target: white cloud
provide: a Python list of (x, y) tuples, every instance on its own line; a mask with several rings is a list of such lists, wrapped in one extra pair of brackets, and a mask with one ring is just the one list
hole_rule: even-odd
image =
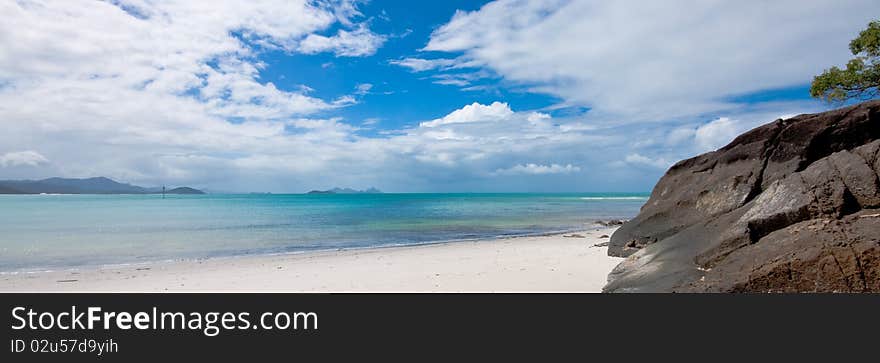
[(578, 172), (581, 168), (572, 164), (555, 164), (545, 165), (519, 162), (525, 159), (557, 160), (561, 158), (580, 157), (592, 146), (601, 147), (611, 145), (608, 135), (587, 135), (580, 131), (563, 131), (558, 120), (554, 120), (549, 115), (531, 111), (516, 112), (505, 103), (495, 102), (489, 105), (476, 103), (464, 106), (439, 119), (422, 123), (416, 128), (404, 130), (402, 134), (385, 140), (385, 147), (395, 149), (398, 154), (411, 156), (419, 162), (459, 173), (470, 174), (471, 178), (483, 174), (485, 170), (494, 170), (490, 175), (541, 174), (560, 174)]
[(436, 69), (442, 69), (450, 67), (456, 64), (456, 59), (447, 59), (443, 58), (437, 59), (407, 58), (396, 60), (390, 60), (389, 63), (410, 69), (411, 71), (420, 72)]
[(492, 77), (489, 73), (484, 71), (480, 71), (476, 72), (456, 73), (444, 73), (432, 75), (431, 78), (434, 79), (433, 84), (450, 85), (462, 87), (471, 85), (474, 82), (483, 79)]
[(402, 59), (390, 60), (389, 63), (391, 64), (400, 66), (408, 69), (413, 72), (422, 72), (430, 70), (448, 70), (466, 68), (472, 68), (480, 66), (482, 65), (478, 62), (460, 57), (456, 58), (438, 58), (430, 59), (414, 57), (407, 57)]
[[(384, 131), (377, 137), (362, 136), (359, 128), (345, 123), (339, 118), (319, 119), (310, 117), (268, 118), (253, 117), (242, 122), (230, 123), (215, 115), (222, 110), (227, 114), (257, 113), (244, 107), (260, 93), (243, 89), (222, 108), (188, 97), (116, 86), (109, 80), (91, 80), (85, 85), (76, 81), (64, 81), (44, 90), (41, 98), (32, 93), (22, 98), (5, 89), (0, 95), (0, 119), (7, 131), (0, 134), (0, 145), (13, 150), (27, 150), (39, 144), (41, 154), (53, 161), (29, 172), (10, 169), (7, 177), (25, 178), (50, 176), (83, 177), (101, 175), (144, 185), (176, 184), (236, 191), (301, 191), (335, 185), (366, 187), (373, 185), (397, 191), (464, 190), (517, 190), (522, 187), (500, 185), (504, 175), (486, 172), (518, 166), (532, 172), (569, 172), (569, 176), (577, 175), (573, 160), (589, 162), (591, 149), (618, 146), (621, 140), (609, 135), (586, 134), (581, 129), (563, 129), (566, 120), (555, 120), (547, 114), (531, 111), (514, 111), (507, 103), (469, 104), (424, 125)], [(522, 160), (561, 160), (567, 162), (540, 166), (523, 165)], [(480, 183), (481, 178), (494, 177), (495, 183)], [(76, 86), (81, 92), (63, 92)]]
[(564, 174), (568, 174), (581, 171), (580, 167), (569, 164), (564, 165), (554, 164), (546, 165), (529, 163), (527, 164), (519, 164), (506, 169), (499, 169), (494, 173), (501, 175), (520, 175), (524, 174), (529, 175)]
[(358, 2), (362, 2), (364, 0), (336, 0), (334, 4), (333, 11), (340, 23), (347, 26), (351, 26), (355, 24), (352, 19), (360, 17), (363, 15), (358, 8), (357, 5)]
[(6, 167), (25, 166), (38, 166), (38, 165), (47, 163), (50, 161), (39, 153), (35, 151), (28, 150), (26, 151), (11, 152), (0, 155), (0, 166)]
[[(350, 34), (359, 30), (356, 13), (303, 1), (234, 2), (197, 3), (189, 1), (123, 2), (138, 11), (136, 17), (106, 2), (62, 1), (48, 3), (0, 1), (0, 13), (13, 21), (0, 22), (0, 143), (5, 150), (36, 150), (49, 163), (31, 157), (32, 168), (5, 168), (4, 177), (62, 176), (79, 177), (102, 175), (144, 185), (182, 184), (234, 191), (299, 191), (343, 185), (361, 188), (373, 186), (392, 191), (567, 190), (646, 190), (670, 163), (721, 141), (727, 133), (721, 126), (703, 123), (724, 115), (738, 131), (771, 120), (777, 115), (816, 110), (814, 104), (776, 104), (689, 117), (664, 124), (632, 122), (681, 113), (692, 114), (689, 91), (668, 89), (694, 87), (702, 93), (692, 99), (699, 110), (720, 91), (707, 88), (711, 79), (717, 88), (742, 89), (741, 79), (763, 80), (764, 70), (751, 76), (734, 67), (738, 79), (725, 79), (726, 64), (707, 69), (703, 54), (682, 53), (697, 59), (695, 72), (685, 73), (666, 56), (642, 57), (640, 62), (620, 54), (603, 63), (586, 47), (615, 47), (628, 56), (652, 53), (651, 43), (634, 36), (628, 43), (609, 33), (609, 44), (585, 31), (583, 38), (559, 24), (560, 10), (526, 11), (489, 30), (476, 27), (467, 43), (452, 36), (453, 28), (441, 27), (429, 47), (468, 45), (454, 64), (430, 68), (448, 73), (464, 64), (486, 64), (493, 74), (565, 97), (563, 104), (597, 106), (583, 117), (553, 117), (544, 110), (521, 110), (503, 102), (468, 104), (420, 124), (375, 132), (379, 136), (363, 136), (372, 119), (355, 127), (327, 112), (356, 102), (358, 93), (375, 91), (365, 85), (337, 98), (319, 98), (307, 86), (290, 89), (261, 80), (260, 50), (267, 48), (299, 53), (303, 41), (314, 35), (306, 50), (368, 55), (370, 46), (355, 46), (327, 33), (335, 24)], [(828, 34), (808, 43), (798, 34), (791, 38), (822, 51), (816, 62), (824, 65), (831, 51), (815, 44), (838, 44), (840, 24), (832, 18)], [(541, 173), (558, 175), (539, 185), (514, 175)], [(569, 26), (580, 28), (590, 21), (614, 25), (591, 14), (586, 20), (570, 19)], [(791, 59), (767, 53), (769, 69)], [(597, 4), (596, 14), (604, 15), (619, 4)], [(652, 166), (648, 168), (601, 168), (614, 163)], [(665, 83), (670, 99), (657, 95), (655, 82)], [(682, 46), (682, 35), (672, 34), (673, 45)], [(644, 73), (651, 63), (660, 70), (656, 74)], [(641, 76), (641, 84), (632, 80), (629, 69)], [(746, 63), (756, 56), (745, 50)], [(482, 36), (499, 41), (482, 44)], [(521, 3), (503, 3), (518, 10)], [(852, 29), (864, 26), (850, 19)], [(577, 172), (596, 169), (602, 174)], [(425, 74), (429, 81), (444, 80)], [(608, 49), (598, 55), (616, 55)], [(792, 30), (784, 23), (779, 32)], [(535, 75), (520, 73), (531, 68)]]
[(715, 150), (725, 145), (731, 141), (739, 134), (743, 131), (735, 122), (726, 117), (721, 117), (696, 129), (694, 135), (695, 141), (700, 148), (707, 150)]
[(371, 118), (367, 118), (362, 121), (362, 125), (367, 126), (372, 126), (377, 124), (381, 122), (382, 120), (381, 118), (375, 117), (369, 117)]
[(446, 124), (475, 122), (496, 121), (507, 119), (514, 114), (507, 103), (495, 102), (489, 105), (483, 105), (476, 102), (454, 111), (442, 118), (420, 123), (420, 127), (433, 127)]
[(369, 83), (362, 83), (355, 86), (355, 94), (360, 95), (365, 95), (370, 93), (370, 91), (373, 87), (373, 85)]
[(675, 146), (679, 145), (683, 143), (692, 141), (695, 135), (696, 130), (691, 127), (683, 127), (672, 130), (669, 134), (666, 139), (666, 146)]
[(690, 123), (674, 128), (667, 132), (663, 145), (664, 149), (675, 151), (675, 154), (681, 158), (700, 153), (716, 150), (726, 145), (739, 135), (751, 129), (780, 118), (785, 119), (803, 113), (818, 112), (822, 110), (817, 104), (796, 103), (772, 103), (742, 113), (731, 113), (727, 116), (715, 118), (707, 122)]
[(729, 97), (756, 91), (804, 84), (826, 67), (844, 62), (849, 56), (845, 45), (880, 11), (880, 2), (871, 0), (815, 1), (808, 4), (798, 0), (768, 1), (757, 0), (728, 2), (685, 0), (641, 2), (586, 0), (563, 1), (527, 0), (493, 1), (476, 11), (456, 13), (451, 20), (433, 33), (425, 50), (458, 53), (488, 67), (509, 81), (523, 84), (533, 90), (559, 96), (568, 104), (591, 107), (594, 117), (603, 116), (618, 122), (659, 121), (720, 111), (734, 111), (737, 106)]
[(651, 158), (637, 153), (633, 153), (626, 156), (625, 161), (631, 164), (644, 165), (660, 169), (667, 169), (673, 164), (667, 160), (663, 158)]
[(337, 56), (355, 57), (366, 56), (374, 54), (377, 50), (385, 42), (386, 37), (372, 32), (364, 26), (361, 26), (352, 31), (348, 31), (343, 29), (338, 30), (337, 34), (329, 37), (317, 34), (310, 34), (304, 39), (300, 43), (298, 50), (307, 54), (311, 54), (328, 51), (332, 51)]
[[(259, 70), (265, 66), (255, 58), (260, 46), (295, 51), (311, 36), (342, 19), (335, 15), (332, 8), (307, 1), (265, 1), (250, 3), (231, 1), (196, 2), (188, 1), (143, 2), (134, 0), (117, 2), (119, 6), (105, 1), (42, 1), (0, 2), (0, 9), (11, 21), (0, 23), (0, 81), (1, 103), (18, 106), (17, 117), (36, 117), (48, 122), (43, 115), (23, 115), (27, 112), (48, 108), (63, 111), (68, 115), (81, 115), (97, 128), (102, 122), (113, 123), (130, 117), (138, 109), (123, 109), (127, 106), (144, 106), (153, 110), (168, 109), (178, 123), (208, 122), (211, 117), (227, 118), (272, 119), (312, 113), (350, 104), (346, 98), (328, 101), (306, 95), (304, 90), (281, 90), (271, 83), (259, 82)], [(321, 50), (352, 54), (351, 44), (332, 42)], [(367, 34), (370, 30), (359, 24), (355, 34)]]
[[(248, 177), (274, 179), (260, 170), (238, 171), (235, 166), (244, 160), (276, 158), (288, 162), (290, 171), (327, 161), (328, 157), (296, 161), (318, 150), (339, 156), (354, 131), (333, 120), (320, 127), (304, 129), (297, 119), (357, 102), (350, 94), (327, 100), (311, 96), (307, 86), (284, 90), (260, 79), (260, 71), (267, 66), (258, 59), (264, 48), (295, 52), (310, 35), (327, 30), (336, 23), (350, 22), (356, 36), (369, 33), (364, 25), (351, 23), (351, 11), (336, 12), (333, 6), (343, 4), (293, 0), (271, 0), (255, 2), (223, 1), (202, 2), (186, 1), (147, 2), (131, 0), (113, 2), (81, 1), (0, 1), (0, 11), (8, 21), (0, 22), (0, 129), (0, 145), (12, 150), (29, 150), (39, 146), (40, 154), (53, 163), (12, 155), (3, 165), (25, 162), (39, 165), (26, 171), (9, 169), (6, 177), (60, 176), (81, 177), (103, 175), (146, 184), (177, 181), (229, 187), (233, 175), (239, 175), (239, 185)], [(325, 51), (348, 53), (353, 48), (343, 40), (340, 50), (324, 46)], [(290, 178), (290, 174), (280, 173), (278, 178)], [(322, 144), (321, 137), (331, 138)]]
[(432, 83), (443, 85), (447, 85), (456, 86), (462, 87), (470, 85), (469, 81), (463, 79), (452, 77), (440, 77)]

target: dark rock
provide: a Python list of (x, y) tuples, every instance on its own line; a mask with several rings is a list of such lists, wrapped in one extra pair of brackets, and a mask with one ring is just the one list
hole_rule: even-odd
[(595, 223), (599, 225), (608, 227), (613, 226), (623, 225), (626, 221), (615, 219), (611, 219), (613, 220), (606, 220), (608, 221), (600, 220), (596, 221)]
[(733, 252), (727, 257), (725, 263), (707, 271), (701, 279), (680, 287), (678, 291), (723, 292), (875, 292), (880, 291), (880, 220), (880, 210), (865, 210), (841, 219), (813, 219), (801, 222), (773, 232), (756, 244), (750, 245)]
[(637, 217), (621, 226), (611, 237), (609, 254), (628, 258), (613, 270), (604, 291), (615, 292), (638, 291), (880, 291), (880, 218), (875, 217), (880, 207), (880, 100), (837, 110), (772, 122), (745, 133), (721, 149), (679, 162), (668, 171), (655, 187), (650, 198)]
[(609, 236), (607, 235), (602, 234), (604, 235), (599, 236), (599, 238), (609, 238)]
[(609, 244), (609, 242), (602, 242), (600, 243), (594, 244), (590, 247), (607, 247)]

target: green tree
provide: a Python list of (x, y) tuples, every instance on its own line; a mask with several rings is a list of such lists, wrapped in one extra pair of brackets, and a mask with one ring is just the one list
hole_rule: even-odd
[(823, 99), (828, 102), (841, 101), (852, 99), (870, 99), (878, 96), (878, 89), (880, 89), (880, 20), (869, 23), (868, 28), (860, 32), (859, 36), (851, 41), (849, 47), (855, 58), (848, 62), (845, 69), (841, 69), (836, 66), (826, 70), (822, 74), (815, 77), (812, 83), (810, 92), (812, 97)]

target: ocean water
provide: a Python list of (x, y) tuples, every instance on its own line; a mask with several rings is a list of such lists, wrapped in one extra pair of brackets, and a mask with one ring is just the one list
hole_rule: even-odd
[(39, 270), (94, 265), (121, 264), (179, 259), (415, 244), (567, 231), (592, 226), (597, 219), (632, 218), (647, 199), (648, 194), (630, 193), (578, 193), (574, 194), (388, 194), (312, 195), (245, 194), (169, 195), (164, 199), (159, 195), (0, 195), (0, 271)]

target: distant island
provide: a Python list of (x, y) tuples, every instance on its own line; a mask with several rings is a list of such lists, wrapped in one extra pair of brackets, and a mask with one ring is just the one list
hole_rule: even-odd
[(347, 188), (335, 188), (328, 190), (313, 190), (308, 192), (307, 194), (378, 194), (383, 193), (379, 190), (371, 187), (365, 190), (358, 190)]
[[(79, 179), (54, 177), (40, 180), (0, 180), (0, 194), (160, 194), (164, 191), (162, 187), (148, 188), (124, 183), (120, 183), (105, 177), (99, 177)], [(166, 190), (164, 194), (205, 194), (203, 191), (188, 187), (178, 187)]]
[(165, 193), (168, 194), (206, 194), (206, 193), (200, 190), (188, 187), (178, 187), (166, 191)]

